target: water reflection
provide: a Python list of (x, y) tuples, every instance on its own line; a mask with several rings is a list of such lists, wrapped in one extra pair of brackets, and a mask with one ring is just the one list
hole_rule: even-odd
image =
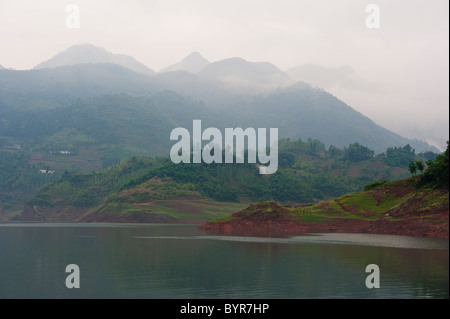
[[(438, 240), (399, 236), (349, 234), (330, 234), (284, 238), (210, 236), (189, 225), (34, 224), (0, 224), (0, 297), (7, 298), (283, 298), (448, 298), (448, 240)], [(81, 272), (81, 290), (68, 290), (65, 286), (65, 266), (72, 263), (79, 265)], [(378, 264), (381, 270), (381, 289), (368, 290), (365, 286), (365, 266), (372, 263)]]

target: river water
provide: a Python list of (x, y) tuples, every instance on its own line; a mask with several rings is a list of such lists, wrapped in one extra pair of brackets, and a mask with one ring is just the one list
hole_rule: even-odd
[[(449, 239), (435, 239), (399, 236), (352, 234), (319, 234), (281, 238), (215, 236), (202, 232), (194, 225), (31, 223), (0, 223), (0, 298), (178, 298), (247, 299), (342, 298), (449, 298)], [(380, 272), (380, 288), (369, 289), (366, 285), (366, 267), (369, 263), (378, 265)], [(80, 289), (67, 289), (66, 278), (75, 274), (65, 273), (68, 264), (76, 264), (79, 268)]]

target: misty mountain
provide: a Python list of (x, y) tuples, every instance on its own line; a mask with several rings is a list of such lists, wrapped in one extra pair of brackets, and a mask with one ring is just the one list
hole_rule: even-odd
[(187, 56), (182, 60), (180, 62), (161, 70), (160, 73), (166, 72), (181, 71), (185, 71), (196, 74), (197, 73), (206, 67), (206, 66), (211, 63), (197, 52), (193, 52)]
[[(69, 150), (73, 154), (81, 154), (88, 148), (91, 155), (89, 157), (75, 158), (76, 168), (85, 171), (91, 162), (100, 162), (101, 167), (106, 167), (113, 163), (117, 163), (123, 158), (136, 155), (155, 156), (166, 156), (172, 143), (169, 138), (170, 133), (173, 128), (181, 126), (187, 127), (192, 126), (192, 120), (200, 115), (206, 124), (211, 123), (209, 112), (201, 103), (172, 92), (164, 91), (144, 97), (134, 97), (122, 94), (97, 96), (77, 99), (69, 105), (56, 108), (27, 109), (21, 108), (14, 108), (6, 104), (0, 99), (0, 149), (10, 141), (23, 146), (43, 156), (47, 156), (47, 162), (57, 159), (50, 151), (57, 149)], [(65, 165), (71, 165), (70, 156)], [(59, 163), (59, 170), (63, 163)]]
[(219, 80), (204, 78), (192, 73), (185, 71), (175, 71), (171, 72), (164, 72), (156, 74), (152, 78), (152, 86), (158, 90), (168, 90), (203, 101), (209, 108), (219, 109), (231, 103), (234, 104), (243, 99), (233, 89), (226, 86), (221, 82)]
[(220, 81), (212, 79), (206, 79), (185, 71), (179, 71), (160, 73), (152, 76), (134, 72), (124, 67), (114, 64), (76, 64), (78, 65), (65, 66), (48, 69), (44, 69), (21, 71), (9, 70), (5, 69), (0, 71), (0, 98), (4, 103), (21, 109), (52, 108), (68, 105), (77, 99), (86, 97), (121, 93), (136, 96), (146, 95), (164, 90), (171, 90), (187, 96), (192, 96), (200, 100), (207, 101), (209, 106), (217, 107), (225, 103), (238, 103), (234, 101), (235, 94), (229, 89), (225, 87)]
[[(246, 86), (252, 78), (258, 83), (271, 83), (272, 78), (288, 79), (277, 68), (267, 63), (249, 63), (241, 59), (232, 59), (210, 64), (198, 75), (183, 71), (162, 73), (151, 76), (134, 72), (116, 64), (83, 64), (45, 69), (22, 71), (0, 70), (0, 133), (11, 137), (34, 138), (38, 133), (45, 141), (45, 134), (58, 134), (58, 128), (50, 133), (39, 133), (39, 127), (43, 128), (54, 127), (53, 119), (63, 116), (81, 99), (111, 94), (110, 101), (114, 100), (114, 96), (121, 93), (129, 95), (128, 99), (119, 99), (121, 103), (111, 102), (118, 110), (129, 106), (133, 98), (156, 96), (164, 92), (153, 104), (174, 128), (178, 125), (189, 127), (194, 119), (202, 119), (206, 125), (222, 128), (227, 127), (278, 127), (280, 136), (288, 138), (318, 139), (329, 145), (344, 147), (355, 142), (361, 143), (379, 153), (392, 146), (403, 146), (409, 143), (418, 151), (436, 150), (425, 143), (406, 139), (381, 127), (346, 104), (325, 91), (300, 82), (293, 85), (261, 94), (256, 94)], [(148, 154), (145, 150), (149, 145), (135, 142), (143, 139), (142, 134), (134, 130), (135, 125), (129, 116), (122, 116), (120, 112), (115, 115), (102, 116), (102, 109), (86, 118), (93, 126), (100, 127), (108, 116), (127, 132), (136, 132), (119, 144), (135, 143), (137, 152), (123, 152), (126, 156)], [(246, 80), (245, 84), (239, 87), (242, 92), (238, 93), (218, 79), (226, 78), (226, 74), (233, 74)], [(107, 136), (116, 136), (117, 132), (112, 124), (102, 132)], [(160, 147), (151, 146), (153, 150), (166, 150), (171, 142), (165, 138), (157, 140), (167, 144)], [(85, 109), (96, 108), (99, 102), (94, 99), (87, 103)], [(146, 116), (137, 108), (134, 115), (145, 122)], [(95, 145), (98, 137), (92, 137), (88, 131), (82, 131), (83, 135), (93, 139)], [(39, 118), (43, 116), (44, 120), (39, 125), (33, 122), (33, 117)], [(152, 131), (146, 131), (149, 135), (144, 139), (154, 139)], [(197, 101), (199, 106), (192, 108), (193, 103), (185, 101)], [(30, 126), (35, 128), (31, 134)], [(61, 129), (68, 127), (64, 124)]]
[(133, 95), (143, 95), (156, 90), (151, 77), (141, 73), (137, 73), (116, 64), (79, 64), (68, 66), (24, 71), (0, 70), (0, 98), (5, 103), (22, 109), (45, 108), (52, 108), (70, 104), (79, 98), (108, 94), (125, 93)]
[(81, 64), (90, 63), (94, 64), (103, 63), (110, 63), (119, 65), (139, 73), (150, 74), (154, 74), (155, 72), (133, 58), (129, 56), (121, 54), (113, 54), (102, 48), (89, 44), (80, 44), (72, 46), (56, 55), (48, 60), (37, 65), (34, 69), (53, 68), (61, 66), (67, 66), (77, 64)]
[(51, 109), (16, 110), (0, 102), (0, 116), (2, 120), (0, 127), (0, 138), (15, 139), (18, 144), (28, 144), (35, 148), (47, 148), (52, 145), (59, 145), (63, 148), (82, 149), (87, 146), (97, 148), (100, 155), (108, 152), (109, 148), (114, 148), (127, 157), (135, 155), (167, 155), (173, 142), (168, 139), (171, 129), (182, 126), (192, 131), (192, 120), (201, 119), (204, 128), (213, 126), (222, 129), (229, 127), (274, 127), (279, 128), (279, 137), (301, 138), (305, 140), (316, 137), (327, 144), (343, 148), (354, 142), (369, 146), (378, 153), (384, 152), (388, 146), (411, 144), (420, 150), (428, 148), (425, 143), (414, 143), (383, 128), (326, 92), (306, 86), (295, 87), (265, 96), (256, 97), (243, 108), (240, 104), (232, 108), (219, 110), (207, 108), (203, 103), (170, 91), (155, 93), (146, 97), (134, 97), (126, 95), (109, 95), (79, 99), (67, 106)]
[(296, 81), (303, 81), (324, 89), (327, 90), (335, 88), (339, 88), (351, 90), (366, 91), (374, 88), (375, 84), (369, 82), (360, 76), (349, 66), (343, 66), (334, 68), (321, 66), (319, 65), (308, 64), (292, 68), (286, 71), (289, 76)]
[[(201, 119), (203, 129), (210, 127), (224, 128), (228, 127), (279, 128), (279, 137), (300, 138), (313, 148), (332, 145), (344, 148), (355, 142), (365, 145), (379, 153), (385, 152), (387, 147), (410, 144), (418, 151), (434, 149), (422, 142), (407, 140), (379, 126), (327, 92), (304, 83), (299, 83), (267, 94), (238, 96), (221, 91), (210, 91), (218, 84), (211, 80), (211, 87), (203, 86), (205, 80), (193, 74), (183, 71), (164, 73), (165, 83), (159, 76), (145, 76), (114, 64), (80, 65), (52, 69), (23, 71), (0, 70), (0, 158), (4, 167), (0, 196), (0, 213), (4, 207), (12, 208), (44, 182), (52, 181), (52, 175), (39, 173), (42, 169), (55, 172), (59, 176), (65, 171), (99, 171), (134, 155), (157, 156), (167, 157), (174, 142), (169, 139), (171, 130), (177, 127), (184, 127), (191, 131), (193, 119)], [(227, 100), (212, 107), (210, 102), (164, 89), (169, 84), (174, 87), (172, 80), (175, 74), (180, 81), (178, 85), (186, 90), (187, 83), (194, 89), (193, 94), (207, 96), (200, 88), (209, 92), (211, 101)], [(138, 93), (146, 92), (144, 97), (118, 94), (123, 91)], [(97, 95), (106, 91), (114, 92), (106, 95)], [(325, 145), (312, 140), (321, 139)]]
[(0, 66), (0, 70), (3, 69), (5, 68), (1, 65)]
[(272, 64), (265, 62), (249, 62), (241, 58), (231, 58), (210, 64), (197, 74), (201, 77), (218, 80), (240, 91), (252, 89), (262, 90), (271, 89), (282, 87), (292, 84), (294, 81), (285, 73)]
[(412, 141), (403, 137), (380, 126), (370, 119), (352, 108), (331, 94), (321, 89), (315, 88), (305, 83), (299, 82), (289, 87), (283, 88), (269, 95), (256, 97), (245, 111), (247, 116), (240, 114), (243, 118), (254, 119), (251, 123), (257, 127), (279, 127), (280, 137), (293, 137), (305, 139), (310, 138), (317, 139), (324, 142), (328, 146), (332, 145), (342, 148), (351, 143), (357, 142), (370, 148), (378, 154), (383, 152), (392, 145), (404, 145), (409, 144), (415, 148), (418, 152), (428, 149), (438, 152), (438, 150), (419, 140)]

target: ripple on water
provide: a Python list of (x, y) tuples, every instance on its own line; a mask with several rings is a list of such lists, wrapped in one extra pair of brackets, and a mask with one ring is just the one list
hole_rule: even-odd
[(359, 245), (383, 247), (400, 248), (431, 249), (449, 249), (449, 243), (448, 239), (434, 238), (427, 238), (407, 236), (390, 235), (370, 234), (346, 233), (321, 233), (319, 234), (313, 234), (283, 238), (261, 237), (229, 236), (135, 236), (132, 238), (141, 239), (152, 239), (197, 240), (212, 240), (240, 242), (263, 243), (288, 244), (328, 244), (351, 245)]

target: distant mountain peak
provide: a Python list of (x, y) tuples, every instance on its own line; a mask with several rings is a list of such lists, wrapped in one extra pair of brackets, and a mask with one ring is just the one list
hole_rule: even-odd
[(292, 68), (286, 71), (287, 74), (296, 81), (304, 81), (312, 84), (312, 85), (320, 87), (326, 90), (331, 90), (337, 87), (350, 90), (361, 91), (365, 91), (376, 88), (375, 84), (370, 83), (360, 76), (357, 73), (350, 65), (343, 65), (339, 67), (328, 67), (312, 64), (307, 64)]
[(202, 77), (215, 79), (235, 87), (239, 87), (244, 89), (244, 91), (250, 88), (260, 90), (271, 89), (275, 89), (279, 87), (284, 87), (293, 84), (293, 80), (284, 72), (271, 63), (265, 62), (251, 62), (239, 57), (234, 57), (212, 63), (203, 69), (199, 74)]
[(5, 68), (1, 65), (0, 64), (0, 69), (4, 69)]
[(339, 66), (339, 70), (340, 70), (347, 73), (356, 73), (354, 69), (350, 66), (348, 65), (344, 65), (340, 67)]
[(135, 60), (133, 57), (121, 54), (115, 54), (108, 52), (106, 49), (87, 43), (76, 44), (57, 54), (48, 60), (37, 65), (34, 69), (52, 68), (77, 64), (91, 63), (95, 64), (100, 63), (108, 63), (120, 65), (138, 73), (152, 74), (156, 73), (143, 64)]
[(193, 51), (195, 52), (191, 52), (188, 56), (186, 56), (183, 60), (191, 58), (201, 58), (207, 60), (197, 51)]
[(196, 51), (191, 53), (179, 62), (166, 68), (161, 70), (160, 73), (166, 72), (181, 71), (185, 71), (196, 74), (206, 67), (210, 62), (202, 56), (199, 52)]
[(72, 46), (65, 50), (82, 49), (86, 49), (101, 50), (107, 52), (106, 49), (94, 45), (89, 43), (80, 43)]

